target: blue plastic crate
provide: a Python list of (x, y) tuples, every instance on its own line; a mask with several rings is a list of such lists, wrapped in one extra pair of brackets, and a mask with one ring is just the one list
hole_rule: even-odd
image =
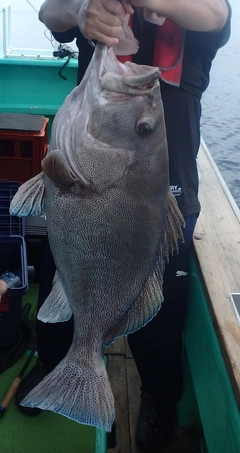
[(20, 323), (21, 315), (22, 295), (27, 291), (28, 287), (27, 261), (26, 252), (26, 248), (24, 238), (20, 236), (0, 236), (0, 274), (8, 270), (19, 276), (21, 283), (18, 287), (9, 289), (8, 293), (4, 301), (0, 305), (0, 348), (8, 348), (14, 346), (19, 341), (20, 335)]
[(9, 208), (11, 201), (21, 184), (20, 182), (13, 181), (0, 180), (0, 236), (15, 235), (19, 235), (24, 237), (25, 233), (25, 218), (20, 218), (16, 216), (10, 216), (9, 212)]

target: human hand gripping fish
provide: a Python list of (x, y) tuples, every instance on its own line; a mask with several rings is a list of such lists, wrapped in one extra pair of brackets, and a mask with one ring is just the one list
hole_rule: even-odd
[(87, 39), (99, 41), (110, 47), (119, 44), (119, 37), (122, 33), (122, 24), (126, 21), (126, 17), (133, 13), (133, 9), (127, 1), (120, 2), (119, 0), (68, 0), (68, 3), (64, 0), (46, 0), (41, 7), (39, 13), (39, 20), (43, 22), (50, 30), (59, 31), (63, 31), (78, 25), (82, 33)]
[(64, 322), (74, 313), (74, 335), (72, 344), (66, 356), (59, 364), (23, 401), (23, 405), (53, 411), (84, 424), (96, 426), (110, 432), (115, 415), (114, 401), (103, 358), (103, 352), (117, 337), (131, 333), (142, 327), (156, 315), (162, 304), (162, 280), (165, 262), (176, 247), (178, 238), (182, 238), (182, 226), (184, 222), (169, 188), (168, 157), (164, 117), (159, 85), (159, 68), (137, 65), (130, 62), (123, 64), (118, 61), (112, 49), (98, 42), (83, 81), (69, 95), (54, 119), (48, 152), (42, 164), (43, 172), (22, 185), (11, 202), (10, 213), (19, 216), (36, 215), (46, 210), (49, 241), (57, 270), (51, 292), (37, 316), (44, 322)]
[(1, 303), (1, 298), (4, 293), (6, 293), (8, 288), (7, 289), (7, 285), (6, 282), (0, 279), (0, 301)]

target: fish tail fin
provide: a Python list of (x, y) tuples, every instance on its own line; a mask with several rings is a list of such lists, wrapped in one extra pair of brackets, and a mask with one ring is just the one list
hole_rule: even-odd
[(114, 400), (104, 361), (100, 354), (94, 356), (91, 361), (84, 360), (77, 362), (68, 354), (53, 371), (48, 374), (22, 401), (21, 405), (29, 407), (37, 407), (46, 410), (50, 410), (65, 416), (82, 424), (98, 427), (106, 431), (110, 432), (115, 417)]

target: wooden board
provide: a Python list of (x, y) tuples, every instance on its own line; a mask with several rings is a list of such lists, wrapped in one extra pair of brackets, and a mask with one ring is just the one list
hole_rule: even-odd
[(122, 453), (131, 452), (130, 447), (130, 433), (128, 411), (128, 403), (126, 381), (126, 369), (125, 356), (116, 355), (108, 354), (108, 373), (115, 401), (115, 405), (116, 417), (115, 421), (116, 425), (116, 445), (114, 448), (108, 449), (108, 452), (115, 453)]
[(135, 445), (135, 432), (136, 422), (138, 414), (140, 402), (140, 381), (138, 373), (128, 345), (127, 339), (125, 336), (117, 339), (111, 347), (106, 349), (105, 353), (107, 357), (107, 363), (108, 373), (115, 400), (115, 405), (116, 417), (115, 421), (116, 427), (116, 446), (112, 448), (108, 448), (108, 453), (139, 453), (139, 452)]
[(129, 407), (129, 419), (130, 431), (131, 453), (139, 453), (139, 451), (135, 444), (135, 432), (137, 420), (140, 404), (140, 379), (136, 367), (134, 360), (131, 358), (126, 358), (127, 382), (128, 395)]
[[(115, 400), (116, 420), (115, 418), (116, 428), (116, 446), (107, 449), (107, 453), (141, 453), (135, 444), (135, 433), (140, 404), (140, 380), (134, 360), (127, 345), (127, 339), (125, 338), (126, 349), (124, 354), (113, 354), (114, 350), (118, 350), (123, 348), (123, 342), (118, 339), (114, 348), (112, 346), (108, 350), (107, 356), (108, 360), (108, 373)], [(161, 453), (175, 453), (178, 451), (190, 451), (196, 453), (200, 453), (199, 442), (195, 436), (184, 437), (181, 429), (176, 424), (171, 443)]]
[(118, 354), (126, 356), (125, 355), (126, 352), (125, 337), (121, 337), (117, 339), (110, 347), (105, 349), (105, 355), (112, 354), (118, 355)]

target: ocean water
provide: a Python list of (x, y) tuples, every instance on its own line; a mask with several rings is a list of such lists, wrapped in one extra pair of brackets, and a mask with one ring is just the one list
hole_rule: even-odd
[[(232, 19), (232, 33), (229, 41), (218, 53), (213, 63), (210, 84), (203, 96), (202, 103), (203, 111), (202, 115), (201, 128), (203, 138), (207, 145), (215, 161), (238, 206), (240, 207), (240, 25), (240, 0), (230, 0), (233, 12)], [(34, 48), (41, 49), (53, 49), (50, 39), (50, 35), (45, 26), (38, 21), (37, 13), (44, 0), (12, 0), (12, 24), (11, 43), (12, 47)], [(0, 0), (0, 44), (2, 40), (2, 18), (1, 8), (8, 0)]]
[(207, 145), (214, 159), (239, 208), (240, 206), (240, 25), (240, 0), (231, 0), (232, 12), (232, 27), (231, 36), (228, 42), (224, 47), (220, 49), (213, 63), (210, 84), (203, 96), (202, 103), (203, 108), (201, 126), (203, 138)]

